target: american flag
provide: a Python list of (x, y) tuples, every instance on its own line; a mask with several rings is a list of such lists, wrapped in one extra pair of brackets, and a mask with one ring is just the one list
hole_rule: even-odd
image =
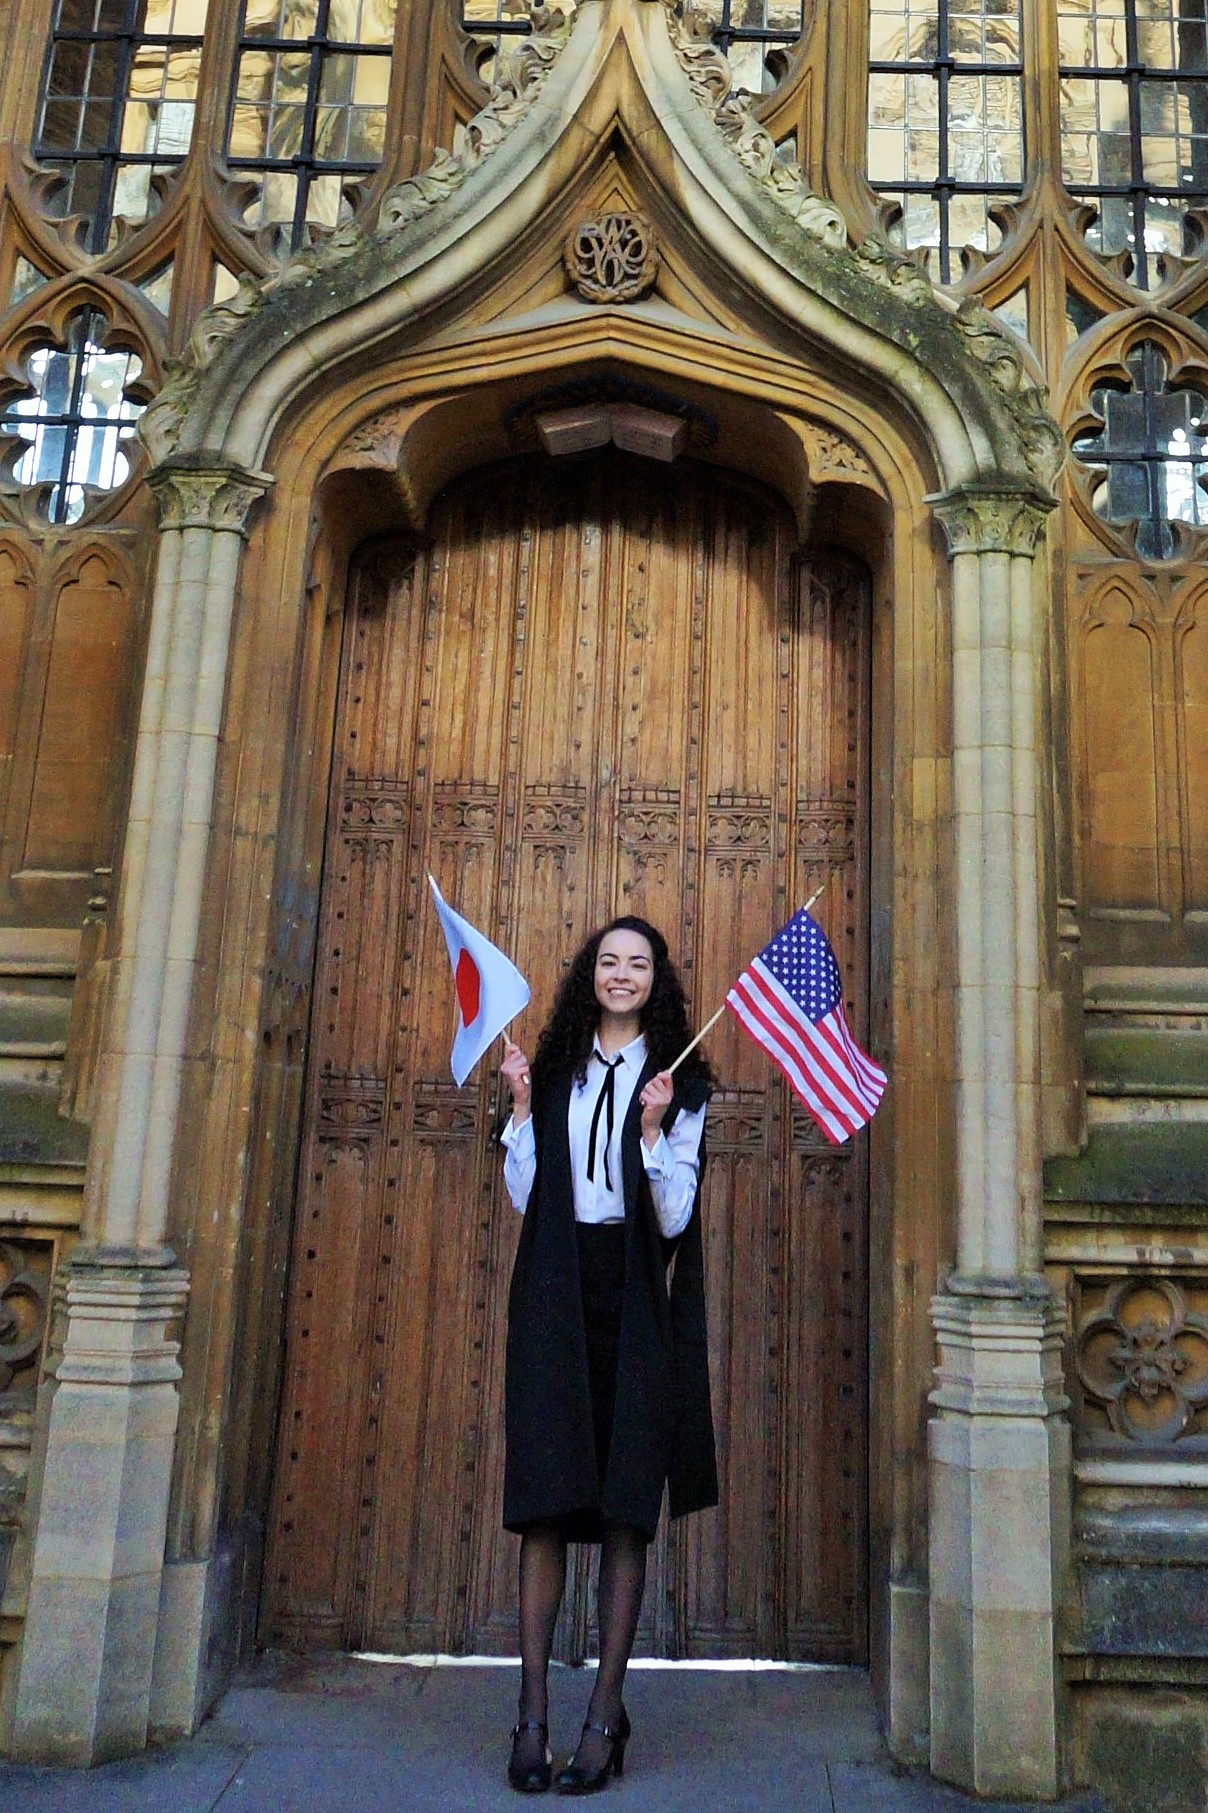
[(795, 1095), (831, 1143), (840, 1144), (871, 1120), (887, 1083), (887, 1074), (857, 1046), (846, 1023), (839, 966), (823, 931), (803, 907), (750, 964), (727, 994), (726, 1003), (745, 1029), (781, 1069)]

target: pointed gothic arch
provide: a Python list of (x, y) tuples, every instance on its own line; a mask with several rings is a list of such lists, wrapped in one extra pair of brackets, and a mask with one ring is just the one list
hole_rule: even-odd
[[(71, 1465), (71, 1356), (112, 1294), (133, 1291), (160, 1357), (164, 1416), (176, 1417), (168, 1325), (187, 1300), (181, 1400), (222, 1414), (183, 1416), (177, 1441), (157, 1451), (166, 1543), (155, 1678), (149, 1640), (141, 1728), (190, 1729), (213, 1694), (213, 1634), (246, 1619), (231, 1578), (256, 1574), (255, 1520), (267, 1490), (256, 1408), (275, 1374), (276, 1217), (285, 1211), (313, 942), (313, 903), (332, 712), (333, 619), (350, 548), (376, 524), (422, 532), (431, 499), (462, 470), (522, 450), (538, 413), (572, 396), (644, 401), (702, 435), (702, 455), (778, 488), (804, 528), (814, 510), (877, 549), (875, 650), (883, 792), (875, 865), (886, 944), (880, 1038), (899, 1063), (894, 1107), (873, 1130), (881, 1411), (874, 1430), (874, 1658), (894, 1742), (904, 1750), (932, 1707), (932, 1764), (987, 1791), (1053, 1793), (1057, 1780), (1053, 1619), (1058, 1587), (1062, 1445), (1057, 1314), (1039, 1284), (1039, 889), (1036, 622), (1043, 605), (1034, 557), (1062, 444), (1019, 344), (980, 306), (941, 300), (916, 265), (873, 238), (852, 249), (841, 214), (810, 191), (731, 89), (725, 61), (657, 0), (585, 0), (570, 32), (522, 40), (458, 149), (385, 197), (377, 234), (349, 228), (208, 312), (142, 425), (161, 509), (160, 552), (83, 1233), (93, 1271), (76, 1270), (46, 1474)], [(555, 249), (579, 224), (611, 210), (650, 221), (662, 261), (653, 292), (630, 301), (585, 301), (567, 281)], [(996, 1506), (968, 1482), (995, 1473), (988, 1431), (1012, 1429), (1012, 1469), (1026, 1478), (1017, 1547), (1027, 1566), (990, 1604), (975, 1555)], [(990, 1761), (972, 1740), (1005, 1689), (994, 1658), (1000, 1609), (1040, 1684), (1021, 1745), (1019, 1708), (999, 1718), (1004, 1753)], [(33, 1682), (50, 1633), (35, 1557), (22, 1679)], [(49, 1753), (63, 1729), (42, 1730), (35, 1691), (17, 1688), (16, 1747)], [(936, 1338), (941, 1352), (928, 1466), (920, 1439)], [(931, 1311), (915, 1282), (945, 1278)], [(972, 1684), (962, 1697), (942, 1691), (954, 1671)], [(929, 1477), (932, 1540), (920, 1536)]]

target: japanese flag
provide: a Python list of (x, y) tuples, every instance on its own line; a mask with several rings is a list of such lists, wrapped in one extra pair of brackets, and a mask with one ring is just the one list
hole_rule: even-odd
[(451, 1072), (460, 1087), (480, 1058), (507, 1025), (528, 1003), (532, 992), (522, 975), (503, 953), (445, 902), (433, 877), (428, 874), (435, 905), (445, 937), (453, 971), (459, 1018), (451, 1056)]

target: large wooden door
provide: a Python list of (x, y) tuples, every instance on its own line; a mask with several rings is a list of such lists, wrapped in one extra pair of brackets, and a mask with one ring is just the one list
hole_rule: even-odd
[[(515, 956), (535, 988), (519, 1037), (534, 1041), (560, 967), (585, 934), (616, 910), (639, 910), (665, 929), (702, 1020), (759, 945), (825, 879), (819, 913), (841, 958), (858, 1036), (867, 1004), (868, 578), (848, 556), (822, 550), (798, 556), (790, 514), (778, 500), (702, 467), (657, 467), (612, 455), (561, 468), (547, 461), (475, 473), (434, 507), (429, 546), (374, 545), (351, 575), (341, 674), (263, 1623), (269, 1642), (411, 1651), (514, 1653), (515, 1541), (500, 1530), (504, 1301), (518, 1229), (489, 1136), (496, 1109), (494, 1060), (458, 1091), (447, 1068), (453, 1023), (451, 976), (424, 877)], [(790, 1104), (778, 1074), (725, 1017), (708, 1046), (724, 1084), (711, 1110), (704, 1224), (722, 1506), (660, 1533), (638, 1647), (663, 1654), (861, 1661), (866, 1626), (866, 1137), (832, 1150)], [(573, 1652), (584, 1644), (591, 1581), (579, 1559), (561, 1639)]]

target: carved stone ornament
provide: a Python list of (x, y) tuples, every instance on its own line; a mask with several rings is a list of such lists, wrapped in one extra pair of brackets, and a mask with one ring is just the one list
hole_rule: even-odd
[(198, 319), (180, 358), (165, 362), (166, 381), (139, 421), (137, 433), (155, 459), (163, 456), (178, 444), (181, 428), (197, 390), (202, 373), (248, 317), (262, 306), (266, 294), (262, 280), (246, 273), (240, 276), (236, 294), (204, 311)]
[(392, 471), (396, 471), (402, 447), (406, 413), (402, 408), (394, 407), (379, 412), (356, 426), (345, 438), (333, 467), (350, 465)]
[(49, 1243), (8, 1240), (0, 1242), (0, 1392), (8, 1393), (15, 1382), (28, 1384), (31, 1397), (37, 1382), (36, 1362), (42, 1348), (48, 1315), (51, 1253)]
[(656, 280), (660, 259), (652, 226), (641, 214), (620, 212), (603, 214), (598, 219), (581, 222), (568, 237), (564, 249), (564, 265), (571, 282), (585, 300), (598, 303), (624, 303), (647, 294)]
[(1047, 411), (1048, 390), (1027, 378), (1019, 343), (977, 297), (968, 297), (961, 302), (954, 319), (967, 347), (986, 369), (991, 382), (1003, 397), (1013, 417), (1030, 471), (1046, 489), (1051, 488), (1066, 456), (1066, 444), (1058, 426)]
[(1075, 1336), (1075, 1365), (1086, 1396), (1105, 1411), (1114, 1434), (1130, 1442), (1150, 1446), (1170, 1442), (1184, 1433), (1199, 1409), (1208, 1403), (1208, 1318), (1189, 1309), (1182, 1290), (1170, 1279), (1142, 1276), (1122, 1280), (1112, 1288), (1102, 1308), (1082, 1322)]
[(927, 500), (944, 530), (950, 555), (995, 552), (1033, 556), (1042, 527), (1054, 501), (1039, 491), (1008, 489), (981, 489), (970, 485)]
[(874, 475), (869, 461), (860, 449), (835, 429), (806, 423), (800, 431), (808, 458), (811, 475), (816, 481), (828, 478), (861, 479), (873, 479)]
[(531, 108), (568, 38), (571, 25), (570, 16), (538, 5), (530, 13), (531, 33), (498, 55), (496, 76), (487, 105), (464, 126), (456, 129), (453, 151), (438, 150), (429, 169), (387, 191), (379, 216), (378, 237), (386, 237), (400, 230), (459, 188), (469, 174), (491, 155)]
[[(850, 252), (845, 220), (837, 206), (812, 192), (797, 162), (750, 113), (755, 96), (735, 90), (729, 62), (712, 41), (711, 18), (662, 0), (673, 50), (694, 96), (724, 143), (760, 188), (809, 240), (850, 260), (852, 269), (914, 307), (926, 304), (954, 326), (971, 355), (983, 364), (1013, 419), (1028, 468), (1042, 488), (1050, 486), (1066, 453), (1062, 437), (1046, 411), (1046, 392), (1028, 378), (1017, 342), (979, 302), (969, 298), (958, 307), (936, 291), (918, 258), (892, 246), (881, 232), (872, 234)], [(386, 242), (455, 192), (481, 163), (492, 155), (532, 109), (571, 33), (571, 16), (539, 6), (530, 13), (531, 33), (499, 52), (496, 79), (486, 106), (455, 133), (453, 151), (439, 150), (427, 170), (391, 188), (382, 202), (376, 240)], [(264, 279), (242, 276), (236, 294), (208, 310), (199, 318), (182, 357), (168, 366), (166, 383), (141, 417), (138, 433), (156, 462), (174, 451), (205, 372), (232, 338), (278, 292), (308, 284), (347, 261), (369, 253), (373, 241), (355, 220), (297, 253)], [(592, 274), (590, 280), (607, 286), (627, 282), (636, 242), (630, 233), (622, 245), (599, 249), (599, 262), (608, 275)], [(615, 289), (604, 300), (626, 299)]]
[(869, 232), (856, 250), (855, 258), (864, 276), (883, 288), (890, 289), (912, 304), (927, 304), (936, 300), (937, 293), (923, 262), (922, 250), (909, 251), (894, 245), (882, 231)]
[(151, 474), (148, 481), (158, 504), (161, 530), (196, 528), (231, 531), (246, 536), (248, 519), (254, 506), (273, 483), (271, 475), (231, 466), (202, 467), (164, 465)]
[(686, 9), (681, 16), (669, 15), (670, 38), (693, 93), (735, 155), (764, 191), (784, 210), (809, 237), (834, 250), (847, 246), (847, 226), (840, 209), (811, 192), (798, 163), (779, 149), (766, 129), (751, 116), (752, 94), (735, 90), (729, 62), (712, 41), (714, 22), (707, 14)]
[(1002, 397), (1014, 420), (1028, 468), (1041, 486), (1051, 488), (1067, 455), (1061, 430), (1048, 412), (1048, 388), (1029, 379), (1019, 343), (978, 297), (967, 297), (957, 306), (935, 289), (919, 255), (893, 246), (882, 232), (867, 235), (853, 255), (865, 276), (913, 305), (934, 304), (949, 312), (967, 348), (986, 369), (991, 382)]
[(138, 434), (155, 460), (161, 460), (178, 445), (182, 424), (193, 402), (203, 374), (238, 331), (279, 292), (296, 288), (350, 259), (371, 242), (360, 222), (351, 221), (300, 249), (262, 279), (243, 272), (234, 295), (210, 307), (199, 316), (180, 359), (165, 361), (166, 382), (139, 420)]

